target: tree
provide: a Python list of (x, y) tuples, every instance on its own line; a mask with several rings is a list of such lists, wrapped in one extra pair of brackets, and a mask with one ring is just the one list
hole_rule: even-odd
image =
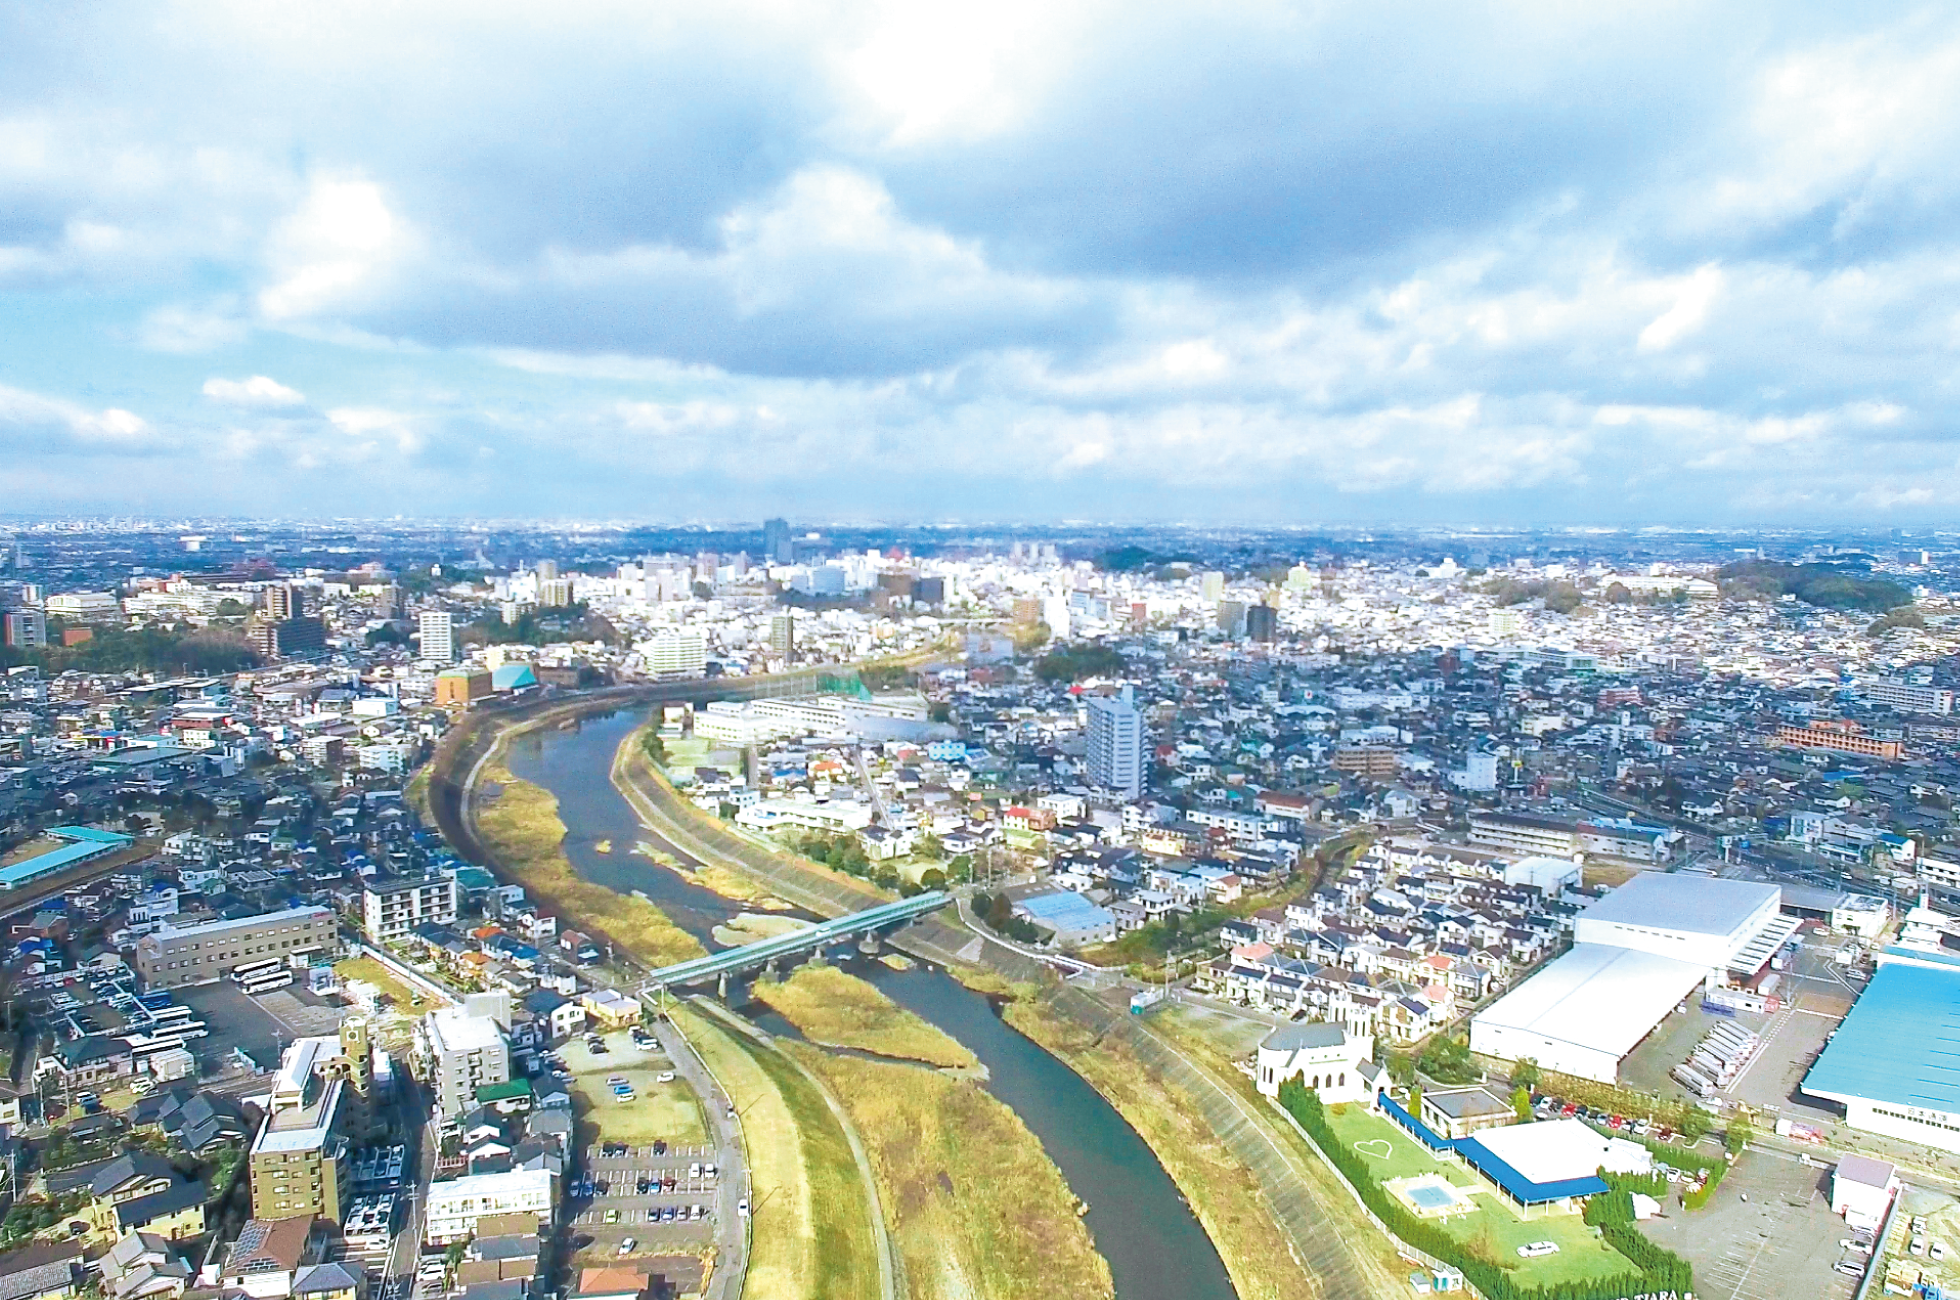
[(1420, 1120), (1421, 1114), (1422, 1086), (1418, 1083), (1413, 1082), (1409, 1085), (1407, 1109), (1411, 1115)]
[(1740, 1154), (1753, 1137), (1753, 1129), (1746, 1118), (1739, 1114), (1730, 1120), (1726, 1130), (1725, 1143), (1728, 1152), (1732, 1155)]
[(930, 868), (922, 872), (919, 883), (925, 890), (934, 890), (943, 889), (947, 882), (946, 873), (938, 868)]
[(1681, 1133), (1690, 1143), (1698, 1141), (1708, 1133), (1710, 1128), (1710, 1119), (1706, 1112), (1698, 1106), (1691, 1105), (1685, 1110), (1679, 1125)]
[(1521, 1084), (1514, 1088), (1510, 1098), (1512, 1107), (1517, 1117), (1519, 1122), (1526, 1122), (1531, 1116), (1531, 1089)]
[(1542, 1074), (1534, 1059), (1522, 1058), (1516, 1062), (1510, 1076), (1510, 1081), (1514, 1084), (1535, 1091), (1542, 1080)]

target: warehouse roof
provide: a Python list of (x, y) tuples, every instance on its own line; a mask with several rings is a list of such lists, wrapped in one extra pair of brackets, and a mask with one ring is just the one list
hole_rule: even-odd
[(1851, 1097), (1949, 1113), (1960, 1113), (1960, 973), (1903, 963), (1882, 964), (1802, 1083), (1805, 1092), (1833, 1098)]
[(1051, 927), (1065, 927), (1072, 930), (1091, 929), (1115, 923), (1114, 914), (1078, 893), (1060, 892), (1025, 898), (1014, 906), (1036, 922)]
[(1699, 934), (1730, 935), (1741, 927), (1768, 902), (1774, 906), (1782, 895), (1778, 885), (1654, 871), (1640, 873), (1583, 911), (1580, 919)]
[(1514, 1029), (1622, 1057), (1707, 977), (1708, 968), (1632, 949), (1582, 942), (1475, 1017), (1477, 1022)]

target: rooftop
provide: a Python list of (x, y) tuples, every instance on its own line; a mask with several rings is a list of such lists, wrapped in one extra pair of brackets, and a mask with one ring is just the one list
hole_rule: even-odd
[(1782, 897), (1779, 885), (1653, 871), (1639, 873), (1585, 910), (1579, 919), (1698, 934), (1731, 935), (1743, 927), (1766, 903), (1774, 908)]
[(1882, 964), (1801, 1085), (1805, 1092), (1837, 1099), (1852, 1097), (1960, 1115), (1960, 973), (1907, 963)]

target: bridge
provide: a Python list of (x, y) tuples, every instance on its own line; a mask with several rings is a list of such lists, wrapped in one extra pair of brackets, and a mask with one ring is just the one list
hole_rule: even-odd
[(908, 898), (827, 920), (804, 928), (651, 972), (643, 989), (652, 994), (677, 987), (716, 981), (724, 992), (727, 975), (774, 964), (784, 958), (808, 951), (816, 951), (857, 938), (870, 938), (881, 930), (894, 929), (953, 902), (952, 894), (942, 891), (930, 891)]

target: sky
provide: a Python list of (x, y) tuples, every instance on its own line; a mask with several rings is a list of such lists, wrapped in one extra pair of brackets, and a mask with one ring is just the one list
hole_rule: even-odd
[(1960, 511), (1960, 9), (1934, 5), (1514, 4), (847, 3), (114, 3), (0, 8), (0, 513), (804, 518), (1952, 525)]

